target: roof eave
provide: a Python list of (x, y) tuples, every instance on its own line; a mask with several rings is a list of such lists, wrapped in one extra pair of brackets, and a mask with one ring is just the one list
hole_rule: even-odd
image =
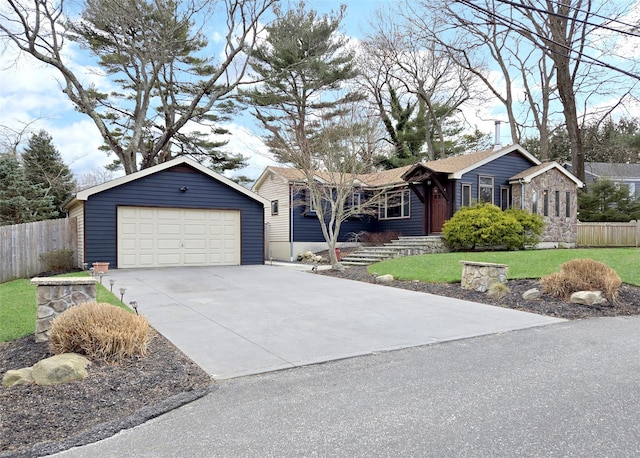
[(179, 165), (184, 164), (192, 167), (204, 174), (261, 203), (266, 206), (271, 204), (268, 200), (219, 173), (214, 171), (191, 159), (184, 157), (180, 157), (163, 163), (110, 181), (84, 190), (77, 193), (74, 200), (83, 201), (88, 200), (90, 196), (154, 174)]
[(518, 150), (521, 154), (535, 165), (539, 165), (543, 163), (535, 157), (519, 144), (514, 144), (505, 147), (499, 150), (496, 150), (495, 153), (463, 169), (449, 174), (449, 179), (461, 179), (464, 174), (501, 157), (513, 151)]

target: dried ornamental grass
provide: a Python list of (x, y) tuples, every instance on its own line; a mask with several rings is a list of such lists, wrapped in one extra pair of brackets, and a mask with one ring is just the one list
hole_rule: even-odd
[(497, 281), (493, 281), (489, 287), (487, 294), (491, 297), (495, 299), (500, 299), (507, 295), (510, 291), (509, 287), (505, 284)]
[(85, 355), (92, 359), (116, 362), (135, 355), (146, 356), (150, 329), (149, 323), (145, 317), (139, 316), (107, 303), (84, 303), (69, 309), (53, 320), (50, 333), (49, 346), (55, 354), (73, 352)]
[(547, 294), (565, 298), (578, 291), (602, 291), (604, 295), (610, 302), (614, 302), (618, 289), (622, 283), (620, 278), (616, 272), (605, 264), (591, 259), (575, 259), (563, 264), (560, 271), (541, 278), (540, 282), (544, 292)]

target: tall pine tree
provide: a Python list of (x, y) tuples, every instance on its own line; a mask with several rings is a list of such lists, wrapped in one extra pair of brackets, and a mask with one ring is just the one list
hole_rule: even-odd
[(70, 170), (53, 144), (52, 138), (46, 131), (42, 130), (40, 132), (31, 136), (22, 155), (22, 159), (25, 177), (31, 184), (38, 185), (45, 191), (45, 195), (52, 197), (53, 204), (57, 212), (56, 217), (63, 216), (62, 205), (71, 195), (75, 186), (73, 175)]
[(352, 53), (346, 49), (347, 41), (337, 33), (344, 14), (344, 9), (331, 16), (319, 16), (315, 10), (307, 10), (304, 2), (300, 2), (287, 11), (275, 6), (276, 19), (266, 28), (268, 35), (265, 41), (250, 55), (250, 66), (261, 82), (255, 89), (244, 93), (248, 102), (252, 106), (254, 115), (267, 131), (266, 142), (279, 162), (291, 164), (300, 169), (314, 167), (314, 155), (323, 153), (320, 146), (314, 142), (322, 128), (342, 114), (354, 103), (364, 98), (361, 94), (346, 89), (346, 84), (357, 76)]
[(0, 225), (11, 225), (49, 219), (53, 218), (57, 213), (51, 196), (47, 196), (42, 186), (30, 183), (25, 176), (24, 171), (15, 156), (8, 154), (0, 154)]
[[(342, 221), (349, 217), (346, 201), (353, 193), (356, 176), (367, 166), (361, 159), (364, 144), (359, 134), (362, 123), (353, 112), (354, 105), (364, 97), (348, 87), (358, 74), (346, 41), (338, 32), (344, 13), (344, 7), (337, 13), (320, 17), (315, 10), (307, 10), (303, 1), (286, 11), (274, 7), (276, 18), (267, 28), (268, 36), (250, 57), (250, 66), (262, 82), (253, 90), (245, 93), (248, 103), (252, 105), (253, 113), (266, 130), (265, 141), (280, 162), (289, 164), (303, 172), (307, 195), (311, 201), (327, 244), (332, 265), (340, 267), (334, 253)], [(331, 185), (326, 187), (315, 178), (319, 170), (326, 174), (324, 181)]]

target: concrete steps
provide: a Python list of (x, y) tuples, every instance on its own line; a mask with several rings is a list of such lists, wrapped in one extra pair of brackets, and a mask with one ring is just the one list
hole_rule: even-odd
[(366, 266), (384, 260), (398, 257), (440, 252), (448, 251), (441, 236), (411, 236), (407, 237), (400, 237), (382, 246), (363, 247), (347, 255), (342, 256), (342, 264), (348, 266)]

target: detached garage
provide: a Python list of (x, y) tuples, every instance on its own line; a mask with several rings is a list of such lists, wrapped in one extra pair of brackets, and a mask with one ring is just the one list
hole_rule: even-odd
[(76, 217), (78, 226), (78, 254), (80, 263), (109, 262), (111, 268), (132, 268), (264, 264), (264, 209), (269, 203), (263, 198), (223, 176), (187, 158), (179, 158), (79, 192), (66, 206), (70, 217)]

